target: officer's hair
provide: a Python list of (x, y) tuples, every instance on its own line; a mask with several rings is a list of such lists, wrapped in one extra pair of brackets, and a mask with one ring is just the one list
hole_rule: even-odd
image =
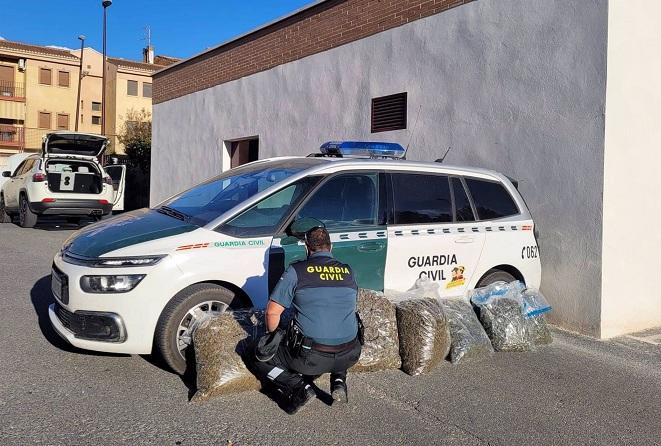
[(306, 233), (306, 244), (310, 252), (327, 251), (331, 249), (331, 244), (330, 237), (328, 231), (324, 228), (316, 228), (311, 230)]

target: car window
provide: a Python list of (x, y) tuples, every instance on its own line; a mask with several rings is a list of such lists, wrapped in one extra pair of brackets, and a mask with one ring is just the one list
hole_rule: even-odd
[(227, 211), (267, 189), (280, 183), (295, 174), (316, 164), (314, 160), (305, 158), (266, 163), (251, 163), (228, 171), (172, 198), (162, 204), (187, 216), (190, 222), (199, 226), (204, 226)]
[(35, 159), (26, 159), (18, 175), (22, 175), (30, 171), (34, 165)]
[(113, 181), (113, 182), (117, 182), (121, 181), (121, 178), (123, 170), (121, 166), (107, 166), (103, 169), (105, 169), (106, 173), (110, 176)]
[(454, 197), (456, 220), (458, 222), (467, 222), (475, 220), (472, 208), (463, 185), (459, 178), (452, 178), (451, 180), (453, 189)]
[(466, 178), (465, 180), (474, 203), (479, 219), (484, 220), (500, 218), (518, 214), (520, 212), (514, 200), (508, 191), (501, 183), (470, 178)]
[(353, 226), (378, 225), (379, 196), (378, 173), (372, 174), (347, 174), (335, 176), (324, 183), (317, 189), (297, 214), (297, 219), (309, 217), (322, 221), (328, 229)]
[(251, 237), (272, 235), (295, 207), (310, 189), (319, 179), (311, 176), (286, 187), (262, 200), (250, 208), (221, 226), (217, 231), (236, 237)]
[(25, 165), (27, 160), (24, 160), (19, 164), (15, 170), (12, 175), (12, 177), (15, 177), (20, 175)]
[(443, 175), (435, 175), (400, 173), (392, 173), (394, 210), (394, 224), (443, 223), (453, 221), (451, 197), (448, 177)]

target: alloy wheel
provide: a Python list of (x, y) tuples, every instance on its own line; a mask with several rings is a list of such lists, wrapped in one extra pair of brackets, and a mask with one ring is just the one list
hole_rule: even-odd
[(205, 301), (188, 310), (180, 322), (177, 331), (177, 348), (182, 358), (186, 359), (185, 351), (192, 343), (192, 333), (195, 327), (204, 320), (209, 317), (216, 316), (224, 312), (229, 308), (227, 304), (219, 301)]

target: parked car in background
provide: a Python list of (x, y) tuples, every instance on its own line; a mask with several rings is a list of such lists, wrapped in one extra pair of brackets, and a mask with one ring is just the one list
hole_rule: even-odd
[[(75, 223), (83, 216), (90, 216), (98, 220), (111, 214), (116, 195), (111, 178), (98, 161), (98, 157), (105, 149), (108, 142), (107, 138), (97, 135), (64, 131), (50, 133), (45, 136), (42, 145), (42, 153), (27, 156), (14, 171), (3, 171), (2, 176), (8, 179), (0, 190), (0, 221), (7, 222), (16, 214), (19, 218), (19, 222), (22, 227), (34, 227), (40, 215), (50, 215), (67, 216), (68, 220)], [(118, 190), (123, 188), (119, 185)]]
[[(0, 172), (9, 171), (13, 175), (17, 168), (21, 163), (26, 158), (31, 155), (28, 151), (23, 153), (19, 153), (11, 156), (7, 158), (8, 164), (5, 166), (0, 167)], [(0, 176), (0, 191), (2, 186), (5, 182), (9, 181), (9, 177)]]

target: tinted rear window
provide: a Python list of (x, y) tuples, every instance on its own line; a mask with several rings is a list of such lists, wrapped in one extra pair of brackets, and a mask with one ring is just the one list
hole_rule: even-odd
[(476, 179), (466, 178), (466, 182), (480, 220), (487, 220), (500, 218), (518, 214), (519, 210), (515, 202), (507, 190), (501, 183), (481, 180)]
[(431, 175), (395, 173), (392, 177), (394, 193), (394, 210), (395, 214), (394, 223), (399, 224), (434, 223), (453, 222), (451, 198), (448, 177), (441, 175)]

